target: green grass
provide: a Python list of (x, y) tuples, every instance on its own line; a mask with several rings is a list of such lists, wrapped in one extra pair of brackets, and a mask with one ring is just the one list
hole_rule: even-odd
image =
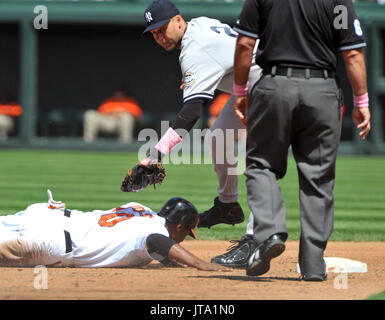
[[(95, 209), (109, 209), (130, 201), (141, 202), (157, 212), (168, 198), (175, 196), (185, 197), (195, 204), (200, 212), (212, 206), (213, 200), (217, 194), (217, 180), (212, 165), (176, 165), (166, 164), (167, 174), (166, 181), (155, 190), (151, 187), (138, 193), (122, 193), (119, 188), (126, 171), (138, 161), (136, 153), (116, 152), (17, 150), (2, 149), (0, 153), (0, 215), (9, 214), (22, 210), (31, 203), (47, 201), (46, 189), (51, 188), (55, 200), (65, 201), (68, 208), (74, 208), (85, 211)], [(375, 157), (339, 156), (337, 163), (337, 176), (335, 190), (335, 224), (331, 240), (354, 241), (385, 241), (385, 157)], [(289, 233), (289, 239), (298, 239), (300, 231), (297, 175), (294, 161), (290, 156), (286, 177), (280, 182), (287, 209), (287, 222)], [(238, 239), (245, 233), (246, 222), (236, 226), (219, 225), (208, 229), (198, 229), (197, 234), (200, 239)], [(246, 214), (250, 213), (246, 198), (245, 178), (242, 174), (239, 178), (239, 201)]]
[(373, 295), (366, 299), (367, 300), (385, 300), (385, 290), (384, 292), (374, 295)]

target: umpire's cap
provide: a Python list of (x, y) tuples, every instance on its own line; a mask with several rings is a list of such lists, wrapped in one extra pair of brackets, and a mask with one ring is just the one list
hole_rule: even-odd
[(179, 197), (175, 197), (170, 199), (169, 199), (159, 212), (158, 215), (165, 218), (169, 222), (175, 224), (183, 222), (185, 224), (186, 228), (190, 229), (189, 235), (195, 239), (196, 237), (194, 230), (197, 224), (199, 217), (198, 212), (194, 205), (186, 199)]
[(154, 29), (161, 27), (170, 21), (170, 19), (179, 14), (179, 10), (176, 7), (171, 1), (167, 0), (157, 0), (152, 2), (150, 6), (145, 10), (144, 17), (147, 24), (147, 28), (142, 32), (145, 33)]

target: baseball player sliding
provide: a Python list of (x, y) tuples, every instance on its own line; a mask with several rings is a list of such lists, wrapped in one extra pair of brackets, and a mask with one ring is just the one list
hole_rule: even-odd
[[(228, 26), (217, 20), (204, 17), (195, 18), (188, 22), (185, 21), (173, 3), (167, 0), (155, 0), (146, 10), (144, 15), (148, 26), (143, 33), (151, 32), (155, 41), (167, 51), (180, 50), (179, 60), (183, 76), (183, 105), (172, 125), (162, 137), (150, 154), (148, 158), (144, 159), (129, 172), (122, 184), (121, 191), (138, 191), (150, 184), (154, 184), (162, 181), (165, 175), (164, 168), (159, 169), (162, 158), (184, 138), (175, 131), (182, 128), (186, 132), (190, 131), (200, 117), (201, 108), (206, 105), (207, 101), (212, 100), (216, 89), (233, 95), (233, 62), (237, 33)], [(246, 129), (235, 114), (233, 108), (234, 97), (231, 96), (216, 121), (209, 129), (205, 140), (210, 146), (219, 183), (218, 194), (214, 201), (214, 206), (200, 215), (200, 221), (197, 227), (210, 227), (219, 223), (235, 224), (243, 222), (244, 216), (242, 209), (237, 201), (238, 197), (238, 178), (236, 174), (237, 163), (230, 163), (227, 155), (234, 155), (234, 140), (238, 139), (238, 129)], [(253, 65), (249, 80), (251, 88), (261, 75), (261, 70), (257, 65)], [(217, 131), (223, 131), (224, 141), (220, 143), (214, 138)], [(235, 134), (230, 136), (224, 133), (229, 130)], [(224, 155), (220, 160), (217, 155)]]
[(59, 201), (54, 201), (49, 190), (49, 203), (38, 203), (30, 205), (23, 211), (10, 215), (0, 217), (0, 266), (17, 266), (32, 267), (38, 265), (43, 265), (55, 267), (138, 267), (147, 265), (153, 260), (159, 261), (166, 265), (185, 265), (208, 271), (225, 271), (230, 270), (217, 264), (203, 261), (179, 245), (188, 234), (195, 238), (194, 229), (198, 222), (199, 217), (196, 208), (188, 201), (182, 198), (175, 197), (168, 200), (158, 214), (140, 203), (131, 202), (119, 207), (108, 210), (96, 210), (89, 212), (65, 209), (65, 204)]

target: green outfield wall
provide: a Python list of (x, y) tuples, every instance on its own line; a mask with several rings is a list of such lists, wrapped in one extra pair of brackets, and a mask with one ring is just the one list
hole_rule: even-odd
[[(181, 106), (182, 94), (179, 88), (181, 77), (178, 62), (178, 52), (166, 53), (154, 43), (150, 36), (141, 36), (144, 24), (143, 12), (151, 1), (0, 1), (0, 89), (6, 89), (14, 100), (19, 101), (25, 111), (17, 120), (17, 127), (8, 141), (0, 141), (0, 147), (60, 146), (56, 139), (61, 138), (62, 145), (84, 147), (81, 143), (83, 114), (86, 109), (94, 109), (116, 88), (121, 88), (138, 100), (144, 112), (144, 117), (138, 122), (136, 131), (149, 127), (160, 128), (160, 120), (172, 120)], [(341, 151), (347, 153), (385, 154), (385, 51), (385, 7), (374, 3), (354, 3), (367, 40), (366, 54), (368, 69), (368, 81), (373, 123), (373, 130), (366, 142), (359, 141), (350, 116), (352, 108), (352, 92), (346, 77), (343, 63), (339, 63), (338, 71), (344, 93), (347, 112), (344, 118)], [(243, 1), (218, 1), (175, 1), (182, 14), (187, 20), (193, 17), (202, 16), (214, 17), (233, 25), (242, 8)], [(34, 23), (40, 12), (37, 6), (45, 6), (48, 18), (46, 28), (36, 29)], [(109, 141), (110, 148), (115, 142)]]

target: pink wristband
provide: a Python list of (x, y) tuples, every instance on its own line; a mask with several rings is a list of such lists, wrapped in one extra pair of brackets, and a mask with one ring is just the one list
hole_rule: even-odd
[(368, 108), (369, 106), (369, 98), (368, 93), (366, 93), (360, 96), (354, 96), (354, 106), (357, 108)]
[(233, 86), (233, 92), (235, 96), (244, 96), (248, 94), (249, 81), (247, 81), (246, 84), (242, 85), (238, 85), (234, 83)]
[(166, 132), (162, 138), (160, 140), (155, 147), (157, 150), (164, 154), (166, 154), (170, 152), (174, 146), (178, 144), (182, 140), (180, 136), (176, 132), (173, 128), (170, 127)]

